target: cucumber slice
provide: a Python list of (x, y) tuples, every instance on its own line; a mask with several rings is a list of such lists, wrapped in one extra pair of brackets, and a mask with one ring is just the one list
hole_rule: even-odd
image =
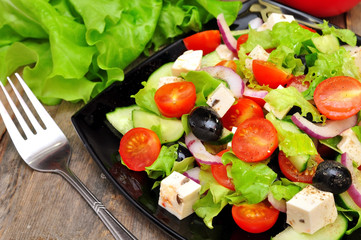
[(204, 56), (203, 57), (201, 63), (201, 68), (206, 67), (214, 66), (221, 61), (223, 60), (221, 59), (216, 51), (214, 51)]
[(110, 124), (123, 135), (128, 131), (133, 128), (132, 115), (132, 111), (136, 109), (140, 109), (140, 107), (136, 105), (132, 105), (125, 107), (117, 108), (113, 111), (106, 114), (106, 117)]
[(306, 155), (306, 154), (304, 155), (292, 156), (288, 157), (288, 158), (295, 168), (300, 172), (302, 172), (306, 170), (307, 168), (308, 162), (310, 158), (310, 155)]
[(172, 74), (172, 70), (173, 62), (170, 62), (163, 65), (151, 74), (147, 81), (147, 83), (145, 87), (146, 89), (150, 89), (152, 88), (157, 89), (158, 87), (159, 79), (162, 77), (173, 76)]
[(225, 128), (223, 128), (222, 134), (219, 140), (212, 142), (210, 142), (210, 144), (217, 145), (222, 145), (226, 144), (232, 140), (234, 134), (232, 134), (234, 133)]
[(346, 218), (340, 214), (339, 214), (335, 222), (328, 225), (324, 227), (318, 231), (313, 234), (300, 233), (296, 232), (293, 228), (289, 226), (283, 231), (274, 237), (270, 238), (273, 240), (289, 240), (293, 239), (302, 240), (334, 240), (341, 239), (345, 233), (347, 229), (348, 225), (348, 222)]
[(356, 204), (348, 193), (347, 191), (335, 196), (335, 201), (342, 207), (346, 209), (357, 211), (361, 212), (361, 208), (356, 205)]
[(325, 35), (311, 39), (315, 47), (322, 53), (330, 53), (334, 52), (338, 50), (340, 45), (338, 39), (333, 35)]
[(176, 119), (164, 118), (150, 112), (142, 110), (134, 110), (132, 113), (133, 127), (141, 127), (146, 128), (152, 130), (156, 132), (162, 144), (164, 143), (177, 141), (180, 137), (181, 138), (184, 132), (183, 126), (181, 120)]

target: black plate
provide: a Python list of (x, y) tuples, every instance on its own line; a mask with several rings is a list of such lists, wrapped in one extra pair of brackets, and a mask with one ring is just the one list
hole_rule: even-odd
[[(231, 216), (230, 208), (226, 207), (213, 221), (214, 229), (208, 229), (200, 218), (194, 214), (181, 221), (169, 213), (158, 205), (159, 188), (152, 190), (153, 180), (149, 179), (144, 172), (134, 172), (121, 165), (118, 160), (117, 152), (121, 135), (111, 127), (104, 115), (120, 106), (126, 106), (134, 104), (134, 99), (130, 97), (142, 87), (141, 82), (146, 81), (150, 74), (163, 64), (174, 60), (186, 50), (182, 40), (178, 41), (152, 56), (126, 74), (124, 81), (114, 83), (86, 105), (71, 118), (72, 122), (81, 139), (93, 158), (107, 177), (120, 191), (133, 204), (146, 216), (151, 219), (154, 223), (174, 238), (181, 239), (269, 239), (285, 228), (285, 214), (281, 215), (275, 226), (270, 230), (261, 234), (252, 234), (242, 231), (234, 222)], [(274, 2), (257, 0), (252, 0), (244, 3), (237, 19), (231, 28), (235, 30), (247, 28), (250, 20), (256, 17), (265, 16), (272, 12), (281, 11), (286, 14), (291, 14), (303, 24), (315, 27), (315, 22), (320, 24), (321, 20), (311, 16)], [(344, 239), (361, 239), (361, 232), (358, 232)], [(209, 29), (218, 29), (214, 21), (205, 26)], [(361, 43), (360, 37), (357, 44)]]

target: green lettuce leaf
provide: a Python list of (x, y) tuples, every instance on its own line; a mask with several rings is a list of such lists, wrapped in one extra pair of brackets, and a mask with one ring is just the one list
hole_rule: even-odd
[(164, 145), (162, 147), (157, 159), (156, 160), (151, 166), (147, 167), (146, 168), (145, 170), (150, 178), (155, 179), (159, 178), (157, 177), (161, 177), (163, 178), (169, 175), (170, 175), (172, 169), (174, 165), (175, 160), (176, 160), (178, 155), (177, 152), (178, 146), (179, 145), (175, 144), (168, 147)]
[(294, 128), (298, 130), (294, 131), (288, 128), (284, 128), (283, 120), (277, 119), (272, 113), (268, 113), (265, 118), (272, 122), (277, 131), (279, 149), (284, 152), (286, 156), (309, 155), (317, 155), (317, 150), (311, 138), (306, 134), (302, 132), (291, 122), (288, 122), (285, 124), (294, 126)]
[(184, 79), (187, 81), (194, 83), (196, 90), (197, 97), (196, 101), (196, 105), (198, 106), (202, 105), (206, 105), (207, 97), (207, 96), (213, 92), (222, 81), (212, 77), (210, 74), (204, 71), (191, 71), (183, 75)]
[[(145, 51), (156, 50), (162, 45), (168, 43), (178, 36), (189, 31), (199, 31), (210, 19), (223, 12), (229, 25), (234, 21), (242, 4), (241, 2), (226, 2), (214, 0), (209, 1), (201, 0), (174, 1), (160, 0), (107, 1), (67, 0), (48, 1), (38, 0), (31, 1), (23, 0), (5, 0), (0, 2), (0, 81), (5, 82), (7, 77), (20, 67), (28, 65), (24, 72), (24, 80), (30, 85), (37, 97), (47, 104), (56, 104), (63, 100), (75, 102), (80, 101), (87, 102), (112, 83), (124, 80), (124, 69)], [(21, 48), (24, 52), (15, 53), (15, 50)]]
[(303, 97), (302, 93), (299, 92), (296, 88), (292, 87), (286, 87), (288, 88), (276, 89), (271, 91), (265, 96), (264, 100), (274, 109), (278, 111), (285, 111), (290, 109), (294, 106), (298, 106), (301, 110), (301, 115), (306, 117), (308, 113), (312, 114), (314, 121), (319, 122), (323, 122), (325, 119), (325, 117), (319, 113), (317, 109)]
[(250, 204), (257, 203), (263, 201), (267, 197), (271, 184), (276, 180), (277, 174), (263, 162), (255, 163), (249, 163), (242, 161), (235, 156), (232, 152), (228, 152), (223, 154), (222, 158), (222, 162), (225, 164), (232, 163), (231, 174), (236, 191), (240, 193), (246, 200)]
[(270, 188), (270, 190), (274, 198), (277, 200), (285, 199), (287, 201), (289, 200), (306, 186), (308, 185), (304, 183), (296, 183), (292, 182), (285, 178), (280, 178), (282, 179), (275, 182), (274, 182)]

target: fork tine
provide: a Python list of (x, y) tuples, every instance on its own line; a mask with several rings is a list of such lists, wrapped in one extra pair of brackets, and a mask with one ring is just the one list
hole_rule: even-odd
[(28, 138), (33, 134), (28, 125), (25, 121), (23, 117), (16, 106), (3, 84), (1, 82), (1, 87), (6, 97), (8, 102), (16, 117), (19, 123), (23, 130), (26, 137)]
[(30, 121), (37, 133), (38, 132), (44, 129), (40, 126), (40, 125), (36, 118), (35, 118), (33, 114), (26, 103), (25, 102), (21, 95), (19, 93), (9, 77), (7, 78), (9, 82), (12, 87), (14, 92), (18, 99), (23, 109)]
[[(17, 143), (22, 144), (24, 141), (24, 139), (18, 130), (16, 126), (5, 108), (1, 100), (0, 101), (0, 114), (6, 127), (9, 134), (14, 143)], [(0, 85), (3, 85), (1, 81), (0, 80)]]
[(19, 81), (32, 104), (34, 108), (37, 112), (42, 121), (46, 127), (47, 128), (51, 127), (55, 127), (58, 128), (58, 127), (55, 122), (37, 98), (30, 89), (22, 78), (18, 73), (15, 73), (15, 75)]

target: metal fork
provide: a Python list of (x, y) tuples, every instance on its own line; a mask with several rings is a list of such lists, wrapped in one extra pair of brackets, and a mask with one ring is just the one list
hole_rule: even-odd
[(4, 122), (8, 132), (19, 154), (28, 165), (35, 170), (43, 172), (47, 172), (58, 173), (68, 181), (80, 194), (92, 208), (100, 218), (113, 235), (115, 239), (136, 239), (104, 206), (76, 176), (69, 168), (69, 163), (71, 155), (71, 148), (65, 135), (48, 113), (26, 84), (19, 74), (15, 74), (33, 107), (42, 121), (45, 128), (40, 124), (22, 97), (17, 90), (9, 77), (8, 80), (26, 115), (36, 133), (33, 132), (14, 103), (1, 81), (0, 82), (1, 87), (16, 118), (23, 131), (24, 137), (19, 131), (16, 125), (11, 118), (0, 99), (0, 114)]

